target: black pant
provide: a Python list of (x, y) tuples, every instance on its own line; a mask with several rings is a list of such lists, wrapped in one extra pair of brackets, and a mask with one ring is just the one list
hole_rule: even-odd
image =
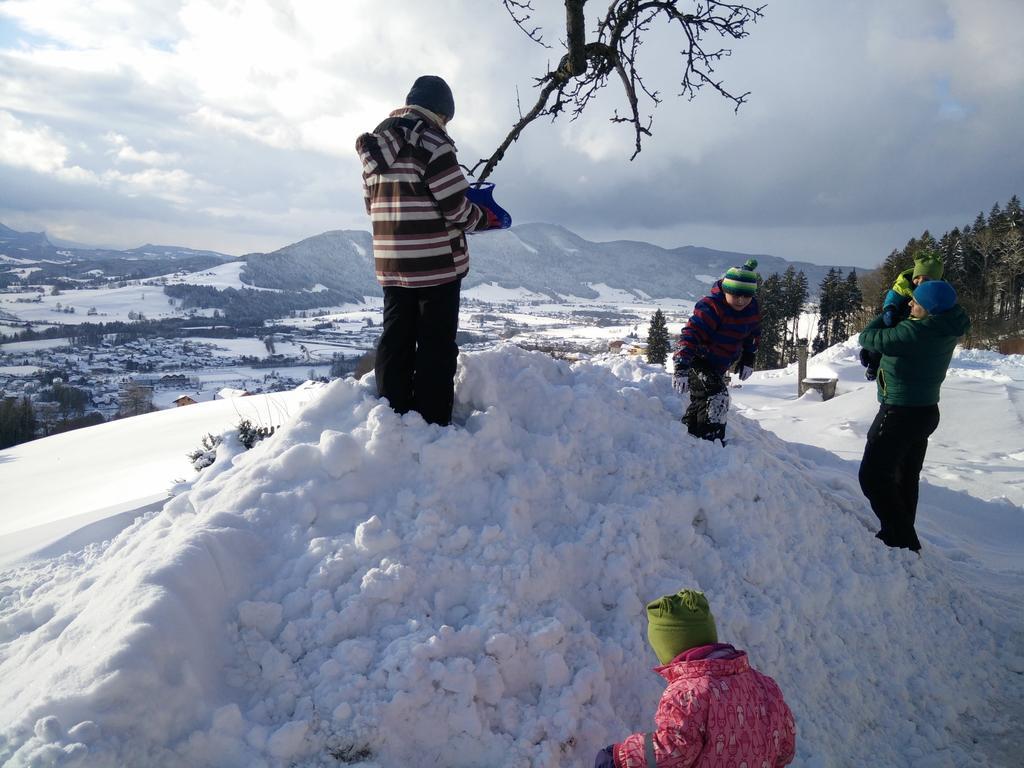
[(882, 526), (877, 536), (888, 546), (920, 550), (921, 546), (914, 527), (918, 499), (920, 474), (927, 448), (928, 438), (939, 425), (939, 410), (937, 405), (915, 407), (886, 405), (882, 404), (868, 432), (866, 446), (859, 473), (860, 486)]
[(461, 279), (439, 286), (419, 288), (384, 287), (383, 330), (377, 345), (375, 369), (378, 394), (388, 399), (393, 409), (400, 414), (414, 409), (428, 422), (444, 426), (450, 424), (454, 400), (454, 377), (457, 365), (458, 347), (456, 343)]
[(729, 403), (730, 399), (723, 376), (714, 371), (704, 360), (696, 359), (689, 369), (689, 380), (690, 401), (682, 420), (687, 425), (689, 434), (711, 441), (717, 440), (724, 441)]

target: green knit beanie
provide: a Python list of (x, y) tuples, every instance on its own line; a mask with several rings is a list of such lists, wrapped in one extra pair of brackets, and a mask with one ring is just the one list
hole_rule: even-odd
[(758, 263), (756, 259), (752, 258), (745, 262), (742, 267), (732, 267), (727, 270), (722, 280), (722, 289), (727, 293), (741, 295), (752, 296), (757, 292), (758, 276), (755, 270)]
[(696, 647), (717, 642), (717, 633), (713, 616), (703, 593), (685, 588), (676, 594), (664, 596), (647, 604), (648, 626), (648, 640), (662, 665), (667, 664), (684, 651)]
[(915, 278), (923, 275), (932, 280), (938, 280), (942, 278), (944, 266), (940, 255), (934, 251), (928, 250), (923, 250), (916, 255), (915, 258), (912, 277)]

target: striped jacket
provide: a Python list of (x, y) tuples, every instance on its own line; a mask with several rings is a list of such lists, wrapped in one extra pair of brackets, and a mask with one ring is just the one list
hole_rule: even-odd
[(486, 214), (467, 200), (465, 194), (468, 184), (456, 158), (456, 149), (446, 132), (426, 111), (414, 106), (397, 109), (372, 133), (365, 133), (357, 139), (356, 148), (362, 162), (364, 195), (367, 212), (371, 217), (376, 278), (382, 286), (427, 287), (450, 283), (468, 272), (468, 252), (464, 232), (487, 227)]
[(710, 294), (698, 301), (688, 322), (682, 331), (673, 356), (674, 368), (676, 372), (687, 370), (695, 359), (704, 359), (718, 375), (724, 375), (730, 366), (741, 356), (744, 365), (753, 365), (759, 343), (761, 315), (756, 297), (741, 311), (734, 310), (728, 305), (719, 279), (714, 285)]

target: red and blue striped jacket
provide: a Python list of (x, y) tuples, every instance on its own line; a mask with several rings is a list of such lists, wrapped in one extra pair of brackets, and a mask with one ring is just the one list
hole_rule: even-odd
[(704, 359), (717, 374), (723, 375), (736, 360), (742, 358), (744, 365), (753, 365), (759, 343), (761, 314), (756, 297), (741, 312), (729, 307), (719, 279), (713, 286), (710, 294), (698, 301), (688, 322), (682, 331), (673, 356), (675, 372), (686, 371), (696, 359)]
[(394, 111), (374, 132), (361, 135), (355, 144), (363, 166), (363, 185), (366, 208), (371, 217), (376, 278), (382, 286), (423, 287), (442, 285), (463, 277), (468, 272), (469, 258), (464, 232), (487, 228), (486, 214), (466, 198), (468, 183), (457, 161), (454, 146), (444, 129), (426, 112), (415, 106), (407, 106)]

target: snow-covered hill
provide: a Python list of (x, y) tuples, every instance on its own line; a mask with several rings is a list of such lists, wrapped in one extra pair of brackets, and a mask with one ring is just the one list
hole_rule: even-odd
[(146, 244), (125, 250), (52, 242), (45, 232), (19, 232), (0, 223), (0, 254), (10, 259), (16, 258), (30, 262), (49, 262), (61, 264), (65, 275), (71, 274), (75, 263), (113, 261), (158, 262), (172, 264), (178, 262), (204, 259), (213, 264), (231, 260), (233, 257), (210, 250), (198, 250), (179, 246)]
[[(600, 284), (644, 296), (696, 299), (731, 266), (743, 263), (750, 255), (690, 246), (669, 250), (645, 242), (625, 241), (592, 243), (559, 225), (527, 222), (507, 230), (470, 236), (471, 269), (464, 284), (467, 289), (490, 283), (508, 289), (521, 289), (551, 296), (597, 298), (594, 286)], [(309, 289), (318, 283), (354, 296), (378, 295), (379, 289), (373, 279), (372, 244), (369, 231), (348, 230), (323, 233), (268, 254), (247, 254), (243, 279), (257, 286), (294, 290)], [(784, 272), (789, 264), (805, 272), (814, 291), (831, 267), (799, 262), (788, 262), (775, 256), (758, 255), (760, 273)]]
[[(428, 427), (414, 413), (401, 419), (372, 396), (372, 381), (337, 380), (290, 416), (282, 429), (248, 453), (226, 444), (217, 462), (161, 509), (148, 512), (113, 539), (4, 572), (0, 584), (0, 758), (10, 764), (283, 766), (588, 765), (597, 749), (649, 724), (661, 689), (645, 639), (644, 602), (685, 585), (708, 593), (722, 638), (747, 648), (755, 665), (778, 680), (797, 718), (799, 766), (1011, 766), (1019, 757), (1024, 699), (1022, 512), (1015, 494), (1000, 500), (981, 479), (955, 483), (1000, 454), (1001, 477), (1018, 489), (1022, 471), (1007, 434), (986, 435), (956, 426), (955, 408), (970, 401), (979, 420), (993, 407), (1018, 407), (1024, 361), (962, 354), (949, 381), (921, 508), (924, 557), (881, 547), (849, 461), (827, 449), (855, 444), (875, 410), (869, 385), (858, 379), (851, 349), (828, 352), (816, 361), (841, 375), (840, 395), (828, 402), (782, 395), (785, 373), (762, 372), (733, 392), (738, 409), (784, 432), (786, 419), (811, 426), (806, 444), (786, 443), (744, 416), (733, 416), (728, 447), (691, 440), (677, 421), (682, 407), (663, 372), (625, 356), (572, 365), (507, 347), (461, 356), (455, 428)], [(976, 522), (958, 519), (960, 507), (998, 527), (1002, 539), (990, 548), (967, 549), (958, 541)], [(978, 464), (942, 464), (957, 450), (973, 449)]]

